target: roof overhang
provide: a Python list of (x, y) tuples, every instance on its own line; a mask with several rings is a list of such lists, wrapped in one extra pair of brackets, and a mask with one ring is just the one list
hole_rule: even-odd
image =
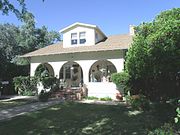
[(105, 38), (107, 36), (101, 31), (99, 27), (95, 25), (83, 23), (77, 22), (64, 28), (59, 31), (59, 32), (63, 34), (64, 33), (74, 28), (75, 27), (82, 26), (83, 27), (92, 28), (96, 30), (101, 33)]

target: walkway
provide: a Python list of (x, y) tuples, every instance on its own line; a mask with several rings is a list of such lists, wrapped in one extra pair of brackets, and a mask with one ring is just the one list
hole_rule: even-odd
[(31, 112), (36, 111), (41, 109), (46, 108), (53, 105), (63, 102), (62, 100), (50, 100), (52, 101), (44, 102), (38, 102), (24, 105), (15, 107), (8, 109), (6, 109), (0, 110), (0, 121), (7, 120), (7, 119), (11, 119), (13, 117), (25, 114)]

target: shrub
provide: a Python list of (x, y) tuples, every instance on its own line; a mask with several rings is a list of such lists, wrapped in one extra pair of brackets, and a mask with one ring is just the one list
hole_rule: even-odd
[(50, 96), (50, 93), (45, 91), (46, 90), (42, 90), (39, 95), (39, 97), (38, 95), (39, 101), (43, 102), (47, 102)]
[(27, 90), (23, 92), (22, 95), (25, 96), (32, 96), (36, 95), (36, 92), (31, 91), (27, 91)]
[(37, 86), (38, 78), (34, 77), (26, 76), (21, 76), (13, 78), (13, 82), (15, 89), (18, 93), (18, 94), (23, 95), (36, 95), (37, 93)]
[(93, 96), (88, 96), (86, 97), (85, 98), (85, 99), (90, 100), (98, 100), (100, 98)]
[(105, 98), (100, 98), (101, 101), (112, 101), (112, 98), (108, 97), (103, 97)]
[(132, 96), (128, 96), (126, 97), (127, 101), (132, 107), (133, 109), (142, 110), (149, 110), (150, 108), (150, 101), (143, 95), (134, 95)]
[[(177, 114), (175, 118), (175, 123), (178, 123), (180, 118), (180, 107), (177, 107), (176, 110)], [(178, 104), (180, 105), (180, 100), (178, 100)]]
[(45, 89), (52, 88), (54, 88), (52, 87), (56, 84), (57, 80), (56, 77), (41, 77), (40, 79)]
[(116, 85), (118, 89), (118, 91), (119, 89), (121, 93), (123, 93), (128, 89), (127, 85), (129, 78), (129, 77), (128, 73), (124, 72), (119, 72), (121, 73), (115, 73), (111, 75), (112, 80)]
[(166, 123), (161, 127), (160, 128), (153, 130), (155, 131), (151, 131), (147, 134), (150, 135), (174, 135), (175, 133), (174, 129), (173, 129), (172, 125), (168, 124), (170, 123)]

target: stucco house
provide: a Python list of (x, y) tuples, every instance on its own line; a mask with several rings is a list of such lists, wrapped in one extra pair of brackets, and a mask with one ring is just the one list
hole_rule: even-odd
[(117, 92), (115, 84), (111, 82), (111, 77), (110, 77), (112, 73), (121, 72), (124, 67), (124, 56), (126, 51), (129, 47), (132, 41), (132, 37), (134, 33), (132, 25), (130, 28), (130, 33), (126, 34), (114, 35), (108, 37), (102, 32), (100, 28), (95, 25), (81, 23), (77, 22), (61, 30), (60, 31), (63, 37), (63, 41), (55, 44), (53, 44), (35, 51), (29, 53), (22, 56), (30, 59), (30, 75), (34, 77), (37, 67), (42, 63), (48, 70), (51, 75), (60, 79), (60, 81), (66, 83), (66, 87), (77, 87), (81, 84), (85, 84), (88, 89), (88, 96), (103, 97), (107, 97), (115, 98)]

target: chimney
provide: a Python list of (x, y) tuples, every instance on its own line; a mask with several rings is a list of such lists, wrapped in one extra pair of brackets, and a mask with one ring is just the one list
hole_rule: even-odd
[(130, 25), (129, 28), (129, 34), (133, 36), (134, 34), (135, 36), (135, 29), (134, 31), (135, 26), (134, 25)]

